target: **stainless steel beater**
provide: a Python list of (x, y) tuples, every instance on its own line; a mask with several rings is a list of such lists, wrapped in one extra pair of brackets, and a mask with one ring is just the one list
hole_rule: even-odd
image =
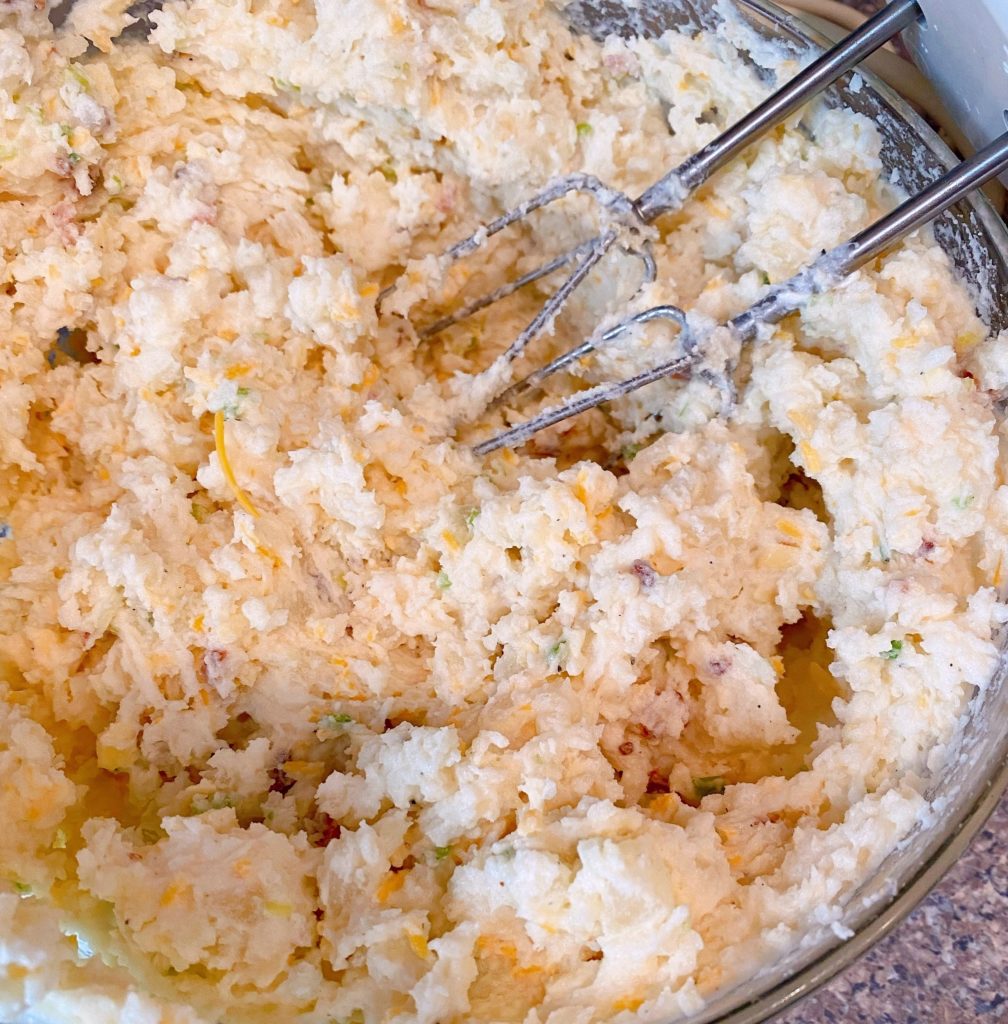
[[(588, 194), (598, 203), (602, 228), (597, 235), (420, 330), (421, 337), (430, 337), (560, 269), (570, 268), (565, 279), (490, 370), (513, 362), (531, 342), (549, 330), (570, 297), (607, 252), (617, 245), (644, 264), (642, 287), (654, 280), (656, 269), (648, 245), (646, 228), (662, 215), (680, 208), (689, 196), (735, 156), (923, 15), (916, 0), (894, 0), (838, 45), (822, 55), (740, 121), (675, 168), (634, 200), (584, 173), (565, 177), (449, 248), (442, 258), (447, 266), (476, 252), (489, 238), (541, 208), (573, 193)], [(761, 323), (772, 323), (801, 307), (810, 296), (828, 289), (911, 231), (923, 225), (1008, 167), (1008, 134), (1003, 136), (896, 210), (837, 249), (824, 254), (791, 279), (770, 289), (764, 298), (726, 325), (740, 346), (754, 338)], [(547, 378), (642, 323), (664, 318), (679, 326), (679, 355), (633, 377), (591, 388), (473, 447), (478, 455), (521, 443), (539, 430), (628, 393), (664, 377), (702, 373), (732, 398), (731, 365), (720, 374), (703, 367), (704, 339), (691, 332), (685, 312), (674, 306), (657, 306), (634, 315), (574, 347), (495, 397), (494, 407), (532, 389)]]
[[(774, 323), (803, 306), (809, 298), (835, 287), (845, 276), (880, 255), (905, 236), (933, 219), (975, 190), (1008, 169), (1008, 131), (986, 147), (847, 242), (823, 254), (792, 277), (769, 290), (764, 297), (725, 325), (740, 347), (756, 338), (760, 325)], [(524, 392), (547, 376), (632, 328), (636, 324), (659, 318), (671, 319), (680, 325), (679, 347), (681, 354), (635, 376), (579, 392), (561, 404), (545, 409), (532, 419), (474, 446), (474, 452), (480, 455), (522, 443), (539, 430), (627, 394), (664, 377), (686, 377), (704, 362), (703, 335), (698, 336), (691, 331), (685, 312), (674, 306), (657, 306), (633, 315), (597, 337), (571, 350), (509, 389), (504, 395)], [(716, 381), (733, 399), (732, 367), (729, 363)]]

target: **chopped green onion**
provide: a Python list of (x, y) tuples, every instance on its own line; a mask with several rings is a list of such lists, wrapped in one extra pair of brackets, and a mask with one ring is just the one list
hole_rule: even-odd
[(191, 813), (198, 815), (214, 810), (234, 807), (234, 800), (232, 796), (226, 793), (216, 792), (209, 795), (201, 793), (194, 794), (191, 803)]
[(880, 652), (880, 657), (889, 660), (894, 660), (899, 657), (903, 647), (903, 642), (900, 640), (893, 640), (888, 650)]
[(70, 151), (67, 156), (68, 161), (73, 165), (76, 165), (81, 159), (80, 154), (74, 151)]
[(387, 160), (377, 168), (377, 169), (388, 182), (393, 184), (397, 183), (398, 179), (397, 173), (392, 165), (391, 160)]
[(453, 851), (452, 847), (450, 846), (436, 847), (435, 850), (435, 856), (437, 861), (441, 861), (450, 856)]
[(62, 828), (58, 828), (55, 833), (50, 848), (59, 850), (66, 849), (67, 845), (67, 837), (65, 832)]
[(967, 495), (955, 498), (952, 501), (953, 506), (960, 510), (965, 510), (972, 506), (975, 501), (975, 495)]
[(577, 135), (580, 137), (584, 137), (592, 133), (593, 130), (592, 125), (586, 122), (579, 122), (576, 126)]
[(465, 517), (465, 522), (468, 528), (472, 531), (476, 520), (480, 513), (479, 508), (473, 507), (468, 510)]
[(725, 790), (726, 784), (724, 778), (720, 776), (711, 776), (709, 777), (698, 777), (693, 779), (693, 785), (697, 796), (701, 799), (709, 795), (716, 794), (723, 794)]
[(242, 410), (243, 400), (247, 398), (251, 393), (251, 388), (241, 386), (236, 388), (234, 401), (227, 402), (221, 407), (226, 420), (231, 420), (238, 419)]
[(763, 285), (770, 285), (770, 277), (766, 272), (761, 270), (759, 273), (760, 275), (760, 280)]
[(79, 66), (71, 63), (66, 69), (71, 78), (73, 78), (84, 91), (91, 89), (91, 81)]
[(547, 660), (552, 664), (560, 665), (565, 659), (568, 652), (569, 644), (566, 639), (561, 638), (548, 649), (547, 654)]
[(191, 504), (190, 509), (192, 517), (199, 523), (203, 523), (206, 519), (208, 514), (208, 508), (194, 501)]
[(21, 896), (28, 896), (32, 894), (32, 888), (29, 884), (16, 880), (15, 879), (12, 883), (14, 890)]
[(441, 570), (438, 574), (436, 580), (436, 585), (438, 589), (445, 590), (449, 589), (452, 584), (450, 578), (444, 570)]
[(639, 452), (642, 446), (638, 444), (630, 444), (623, 447), (621, 454), (624, 462), (630, 462)]
[(332, 713), (322, 716), (319, 720), (318, 727), (332, 731), (338, 731), (339, 727), (350, 723), (354, 721), (351, 715), (344, 713)]

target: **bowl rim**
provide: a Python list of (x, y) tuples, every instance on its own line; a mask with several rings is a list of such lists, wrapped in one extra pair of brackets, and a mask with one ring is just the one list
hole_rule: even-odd
[[(951, 868), (994, 811), (1008, 786), (1008, 737), (987, 770), (971, 788), (951, 821), (938, 833), (941, 837), (890, 898), (880, 899), (848, 939), (838, 939), (790, 976), (770, 984), (740, 1005), (727, 1008), (723, 1003), (738, 995), (738, 987), (726, 991), (697, 1016), (689, 1018), (689, 1024), (761, 1024), (802, 1000), (845, 970), (904, 920)], [(855, 72), (874, 93), (904, 121), (944, 168), (951, 168), (961, 162), (951, 149), (909, 103), (868, 69), (860, 65)], [(749, 12), (770, 23), (816, 52), (829, 48), (833, 43), (811, 26), (769, 0), (733, 0), (744, 16)], [(1008, 227), (982, 192), (976, 191), (963, 202), (994, 242), (996, 247), (1008, 260)]]
[(697, 1024), (761, 1024), (803, 1000), (861, 958), (872, 947), (896, 928), (925, 898), (957, 861), (997, 807), (1008, 785), (1008, 757), (1002, 757), (991, 774), (984, 780), (979, 796), (962, 813), (942, 841), (890, 901), (883, 901), (876, 914), (847, 939), (826, 950), (801, 969), (735, 1009), (714, 1017), (701, 1016), (695, 1019)]

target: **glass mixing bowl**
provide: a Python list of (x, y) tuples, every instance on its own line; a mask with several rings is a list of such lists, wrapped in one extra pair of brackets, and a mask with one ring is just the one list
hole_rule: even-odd
[[(842, 941), (833, 930), (814, 931), (784, 958), (743, 983), (718, 995), (687, 1024), (755, 1024), (769, 1019), (846, 968), (909, 913), (956, 860), (995, 807), (1008, 782), (1008, 731), (1000, 724), (1008, 720), (1008, 659), (1004, 655), (989, 686), (973, 698), (945, 768), (931, 782), (932, 820), (920, 823), (849, 900), (841, 923), (852, 934)], [(784, 49), (799, 57), (829, 45), (823, 37), (765, 0), (733, 0), (734, 7), (703, 0), (577, 0), (565, 9), (574, 27), (601, 39), (609, 34), (657, 36), (669, 29), (688, 32), (719, 27), (723, 11), (739, 17), (751, 39), (748, 55), (758, 68), (765, 53)], [(892, 178), (909, 191), (918, 190), (956, 162), (954, 154), (908, 104), (868, 72), (859, 72), (857, 80), (836, 86), (826, 94), (830, 98), (874, 120), (883, 138), (883, 161)], [(1008, 230), (983, 196), (978, 195), (935, 223), (935, 234), (973, 292), (978, 310), (994, 332), (1008, 328)], [(158, 0), (141, 0), (132, 10), (157, 8)], [(59, 22), (70, 7), (68, 2), (53, 20)], [(999, 645), (1008, 652), (1008, 630)]]
[[(1008, 660), (1003, 655), (994, 679), (971, 703), (946, 765), (930, 783), (931, 821), (921, 822), (849, 900), (842, 924), (852, 935), (844, 941), (829, 929), (813, 933), (783, 959), (744, 983), (720, 994), (689, 1024), (756, 1024), (775, 1015), (847, 967), (910, 912), (954, 862), (995, 807), (1008, 782), (1008, 675)], [(861, 73), (826, 93), (831, 102), (842, 104), (873, 119), (882, 136), (884, 167), (907, 191), (916, 191), (958, 161), (952, 152), (907, 103), (869, 73)], [(979, 195), (935, 223), (935, 235), (972, 291), (979, 311), (995, 333), (1008, 327), (1008, 230), (983, 196)], [(574, 27), (601, 39), (608, 34), (657, 36), (670, 28), (686, 32), (717, 28), (730, 5), (716, 5), (708, 0), (582, 0), (566, 9)], [(783, 48), (799, 57), (828, 45), (827, 40), (765, 0), (733, 0), (750, 43), (749, 58), (758, 68), (766, 50)]]

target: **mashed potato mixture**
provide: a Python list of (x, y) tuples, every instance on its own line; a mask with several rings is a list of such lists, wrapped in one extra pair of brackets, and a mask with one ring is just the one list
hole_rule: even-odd
[[(839, 925), (845, 900), (930, 808), (922, 793), (942, 764), (968, 701), (993, 673), (1008, 512), (992, 394), (1008, 383), (1008, 367), (941, 249), (922, 234), (775, 328), (754, 349), (731, 417), (707, 384), (667, 382), (482, 460), (469, 445), (505, 422), (500, 412), (462, 423), (474, 382), (542, 300), (526, 294), (425, 341), (418, 333), (449, 305), (431, 256), (554, 175), (581, 168), (633, 194), (756, 103), (770, 85), (738, 55), (732, 35), (592, 42), (539, 0), (171, 0), (151, 37), (111, 43), (129, 19), (109, 0), (81, 0), (58, 33), (31, 2), (4, 0), (0, 15), (0, 1013), (2, 1021), (373, 1023), (671, 1021), (790, 950), (812, 929)], [(677, 302), (704, 323), (721, 320), (895, 203), (871, 122), (820, 104), (758, 144), (658, 227), (658, 280), (643, 300)], [(522, 228), (468, 265), (475, 288), (520, 271), (589, 229), (589, 209), (575, 203)], [(566, 344), (613, 301), (624, 263), (601, 266), (538, 359)]]

